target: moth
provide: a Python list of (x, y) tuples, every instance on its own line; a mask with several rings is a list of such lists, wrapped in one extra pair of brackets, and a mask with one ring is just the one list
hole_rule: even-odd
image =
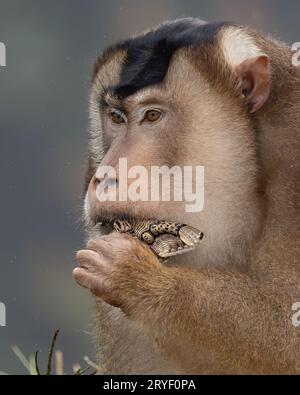
[(113, 225), (113, 229), (121, 233), (127, 233), (147, 244), (160, 259), (166, 259), (170, 257), (191, 251), (200, 243), (204, 236), (203, 232), (195, 228), (188, 225), (179, 223), (155, 220), (144, 220), (132, 223), (126, 220), (116, 220)]

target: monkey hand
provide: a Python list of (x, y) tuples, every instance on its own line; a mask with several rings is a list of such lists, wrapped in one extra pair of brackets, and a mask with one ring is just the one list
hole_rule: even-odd
[(78, 252), (76, 258), (80, 265), (74, 269), (73, 275), (78, 284), (91, 290), (91, 292), (113, 306), (119, 307), (126, 313), (130, 314), (147, 297), (147, 289), (153, 289), (154, 285), (159, 284), (159, 279), (167, 268), (161, 264), (156, 256), (148, 246), (128, 235), (115, 232), (110, 234), (88, 242), (87, 249)]

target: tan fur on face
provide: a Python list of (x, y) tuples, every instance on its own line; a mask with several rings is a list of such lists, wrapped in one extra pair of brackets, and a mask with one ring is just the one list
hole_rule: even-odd
[[(153, 165), (172, 164), (182, 166), (205, 166), (205, 210), (199, 214), (189, 214), (185, 212), (185, 203), (170, 202), (158, 204), (141, 202), (137, 204), (132, 202), (122, 203), (106, 203), (105, 208), (115, 212), (120, 209), (131, 215), (151, 216), (154, 212), (157, 218), (176, 220), (187, 223), (202, 229), (206, 236), (206, 242), (201, 251), (201, 260), (195, 255), (195, 265), (224, 265), (233, 260), (240, 266), (245, 264), (246, 251), (257, 231), (259, 214), (259, 200), (249, 199), (249, 195), (254, 195), (257, 175), (255, 144), (250, 122), (241, 108), (235, 92), (224, 97), (224, 89), (220, 82), (215, 86), (211, 86), (206, 75), (201, 73), (204, 66), (203, 61), (197, 59), (197, 51), (182, 49), (174, 55), (165, 80), (161, 86), (145, 88), (123, 101), (128, 110), (134, 111), (139, 102), (148, 98), (156, 98), (168, 104), (170, 113), (174, 107), (170, 122), (162, 127), (158, 125), (155, 133), (162, 135), (164, 140), (155, 140), (151, 135), (155, 136), (152, 131), (145, 132), (134, 126), (129, 127), (129, 135), (136, 140), (119, 156), (127, 156), (128, 166), (141, 165), (149, 167)], [(94, 105), (98, 114), (95, 123), (99, 123), (99, 109)], [(249, 226), (246, 232), (244, 225), (245, 220)], [(232, 209), (236, 214), (232, 218)], [(235, 172), (238, 165), (240, 172)]]
[[(173, 57), (167, 76), (160, 86), (148, 88), (128, 99), (126, 104), (133, 109), (141, 96), (156, 92), (167, 101), (176, 114), (158, 135), (164, 138), (153, 138), (154, 134), (145, 134), (135, 125), (130, 128), (130, 144), (125, 144), (131, 163), (142, 158), (148, 166), (155, 160), (170, 161), (173, 157), (182, 164), (201, 164), (205, 166), (205, 210), (201, 213), (189, 217), (181, 206), (170, 203), (147, 208), (152, 215), (178, 221), (184, 221), (201, 229), (206, 238), (200, 248), (192, 254), (177, 258), (163, 266), (136, 241), (129, 247), (119, 243), (112, 248), (113, 254), (107, 264), (115, 269), (107, 277), (116, 284), (104, 295), (99, 287), (98, 297), (119, 302), (122, 309), (110, 306), (96, 297), (97, 313), (96, 343), (99, 350), (99, 361), (106, 373), (299, 373), (300, 331), (291, 324), (291, 305), (300, 299), (299, 195), (300, 119), (300, 69), (292, 66), (290, 49), (283, 44), (266, 38), (247, 28), (228, 26), (222, 29), (214, 46), (206, 45), (200, 48), (181, 49)], [(250, 115), (242, 96), (240, 79), (235, 68), (248, 57), (252, 58), (266, 53), (271, 63), (271, 90), (269, 99), (257, 113)], [(87, 179), (91, 178), (102, 155), (101, 150), (103, 128), (101, 122), (98, 97), (103, 85), (96, 81), (117, 81), (125, 53), (111, 53), (105, 55), (97, 64), (91, 98), (91, 117), (92, 131), (91, 158)], [(125, 206), (128, 212), (145, 213), (146, 208), (137, 203)], [(104, 253), (105, 249), (99, 240), (98, 249)], [(111, 236), (111, 243), (117, 241)]]
[[(241, 266), (245, 264), (247, 244), (249, 245), (259, 230), (261, 200), (257, 195), (258, 171), (256, 156), (255, 140), (251, 123), (236, 98), (235, 94), (224, 96), (223, 89), (219, 90), (218, 87), (212, 87), (208, 82), (205, 75), (197, 74), (197, 60), (193, 51), (181, 50), (175, 54), (165, 81), (165, 86), (170, 96), (175, 98), (185, 109), (185, 127), (180, 134), (181, 156), (182, 163), (205, 166), (205, 204), (203, 212), (194, 214), (180, 213), (178, 220), (187, 222), (204, 230), (206, 242), (201, 251), (201, 257), (199, 261), (199, 254), (195, 259), (197, 265), (225, 265), (232, 260)], [(183, 77), (178, 79), (179, 73)], [(194, 80), (189, 77), (195, 75)], [(249, 224), (245, 230), (245, 223)]]
[[(90, 137), (88, 167), (86, 185), (87, 185), (95, 171), (96, 163), (99, 164), (104, 154), (103, 128), (100, 113), (100, 102), (101, 94), (103, 91), (103, 87), (107, 87), (118, 83), (122, 63), (126, 55), (124, 51), (116, 51), (112, 53), (108, 53), (97, 63), (90, 96), (90, 104), (89, 108), (90, 118)], [(101, 69), (97, 68), (101, 65)]]

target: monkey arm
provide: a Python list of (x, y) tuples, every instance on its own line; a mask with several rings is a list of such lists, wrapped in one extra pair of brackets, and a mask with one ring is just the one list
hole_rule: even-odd
[[(200, 373), (204, 366), (208, 371), (240, 373), (280, 373), (284, 372), (295, 373), (300, 355), (300, 331), (291, 324), (291, 306), (295, 300), (283, 289), (274, 288), (272, 284), (261, 283), (247, 275), (223, 270), (194, 270), (181, 267), (155, 267), (159, 271), (153, 274), (153, 281), (143, 281), (143, 273), (137, 273), (131, 278), (136, 282), (136, 286), (132, 285), (131, 289), (139, 288), (139, 299), (129, 307), (128, 314), (140, 324), (147, 333), (154, 338), (158, 346), (167, 357), (177, 361), (178, 365), (195, 373)], [(201, 360), (204, 350), (207, 355), (206, 363)], [(216, 359), (222, 366), (214, 366)]]
[[(291, 280), (287, 285), (260, 280), (253, 275), (221, 269), (198, 269), (162, 264), (147, 246), (127, 235), (112, 234), (89, 242), (86, 250), (78, 251), (77, 258), (81, 266), (74, 271), (74, 276), (79, 284), (90, 289), (94, 294), (113, 306), (117, 306), (149, 336), (153, 338), (163, 355), (169, 360), (175, 363), (177, 371), (185, 373), (295, 373), (300, 370), (300, 363), (296, 363), (300, 356), (300, 331), (292, 325), (292, 305), (297, 299), (297, 286), (291, 286)], [(293, 274), (280, 272), (281, 278), (290, 279)]]

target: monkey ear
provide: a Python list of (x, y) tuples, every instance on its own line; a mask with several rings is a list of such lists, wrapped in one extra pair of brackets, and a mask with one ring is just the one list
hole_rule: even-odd
[(269, 57), (266, 55), (262, 55), (257, 57), (244, 60), (243, 62), (236, 67), (236, 71), (242, 79), (242, 94), (246, 101), (250, 109), (250, 112), (253, 113), (259, 110), (264, 104), (267, 100), (269, 96), (270, 92), (270, 66)]

